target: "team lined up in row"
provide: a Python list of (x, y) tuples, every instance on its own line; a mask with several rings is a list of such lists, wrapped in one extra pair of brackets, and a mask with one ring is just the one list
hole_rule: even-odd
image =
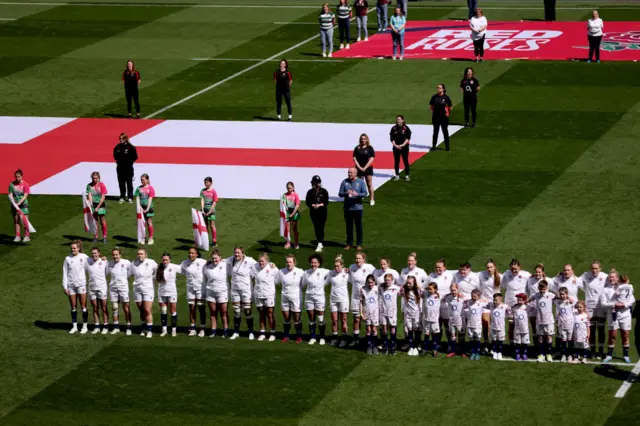
[[(408, 258), (407, 266), (399, 273), (391, 268), (389, 259), (382, 258), (378, 269), (366, 262), (366, 254), (357, 252), (354, 263), (347, 268), (341, 257), (335, 258), (332, 270), (322, 268), (322, 258), (316, 254), (309, 258), (310, 269), (297, 268), (295, 255), (286, 256), (286, 268), (278, 269), (264, 252), (256, 262), (237, 246), (232, 257), (224, 260), (217, 249), (212, 252), (210, 261), (200, 258), (196, 248), (189, 249), (188, 258), (179, 265), (172, 263), (170, 254), (165, 253), (159, 265), (141, 247), (134, 262), (123, 259), (120, 248), (112, 249), (112, 261), (107, 261), (98, 248), (91, 248), (91, 258), (82, 253), (81, 241), (74, 241), (63, 267), (63, 287), (71, 302), (73, 324), (70, 333), (78, 332), (76, 307), (79, 298), (83, 314), (82, 334), (88, 332), (86, 302), (88, 274), (88, 293), (94, 309), (95, 333), (108, 333), (107, 293), (113, 308), (113, 335), (119, 332), (119, 305), (123, 304), (127, 325), (126, 333), (131, 335), (131, 314), (129, 308), (129, 277), (133, 276), (134, 299), (139, 309), (143, 336), (152, 337), (152, 303), (155, 298), (155, 282), (162, 315), (162, 336), (168, 333), (167, 315), (171, 314), (172, 336), (177, 332), (177, 274), (185, 275), (190, 316), (189, 336), (204, 336), (207, 322), (205, 302), (210, 307), (211, 338), (216, 336), (218, 313), (223, 327), (223, 338), (228, 335), (227, 305), (230, 296), (234, 313), (234, 330), (231, 340), (238, 337), (243, 311), (251, 340), (255, 337), (251, 305), (255, 304), (260, 314), (259, 340), (268, 339), (275, 340), (275, 319), (276, 285), (281, 284), (281, 308), (284, 319), (284, 341), (288, 341), (292, 321), (295, 327), (297, 344), (302, 342), (302, 303), (309, 316), (310, 344), (325, 344), (325, 286), (331, 285), (329, 300), (332, 322), (333, 345), (347, 346), (347, 338), (338, 343), (338, 325), (346, 338), (348, 311), (354, 316), (352, 346), (357, 343), (361, 321), (365, 322), (369, 354), (378, 353), (378, 326), (382, 326), (383, 350), (395, 354), (398, 296), (401, 300), (405, 334), (410, 346), (409, 355), (417, 355), (422, 331), (426, 335), (421, 350), (432, 349), (435, 357), (443, 329), (449, 342), (449, 357), (457, 353), (457, 342), (468, 336), (472, 341), (472, 359), (479, 359), (481, 338), (493, 345), (494, 358), (501, 358), (507, 322), (509, 339), (516, 344), (517, 359), (527, 359), (530, 322), (540, 345), (539, 361), (551, 361), (551, 345), (556, 326), (564, 360), (571, 360), (573, 344), (585, 360), (590, 336), (594, 345), (596, 333), (600, 335), (600, 352), (604, 351), (604, 326), (609, 323), (609, 352), (605, 362), (611, 359), (617, 331), (621, 329), (625, 360), (629, 361), (628, 355), (631, 308), (635, 300), (632, 285), (614, 270), (608, 274), (602, 273), (599, 262), (593, 262), (590, 271), (577, 278), (570, 265), (566, 265), (562, 273), (552, 279), (546, 278), (543, 265), (537, 265), (533, 275), (523, 270), (515, 259), (504, 274), (497, 273), (495, 262), (488, 260), (485, 271), (474, 273), (468, 263), (462, 264), (457, 272), (447, 271), (444, 260), (437, 261), (431, 275), (418, 267), (414, 252)], [(578, 290), (585, 292), (585, 301), (578, 301)], [(200, 313), (200, 331), (196, 331), (196, 315)], [(102, 329), (99, 324), (99, 312), (103, 319)]]

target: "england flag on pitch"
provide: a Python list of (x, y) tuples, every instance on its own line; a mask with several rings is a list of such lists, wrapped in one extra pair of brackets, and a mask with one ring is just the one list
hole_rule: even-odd
[(146, 236), (146, 231), (145, 227), (143, 214), (139, 199), (140, 198), (136, 197), (136, 202), (137, 224), (137, 237), (138, 243), (144, 244)]
[(194, 234), (194, 238), (195, 246), (200, 249), (207, 251), (209, 250), (209, 238), (207, 229), (202, 212), (193, 208), (191, 209), (192, 217), (192, 223)]
[(88, 200), (86, 194), (82, 194), (83, 204), (83, 210), (84, 224), (85, 232), (91, 233), (92, 235), (96, 235), (97, 228), (95, 220), (93, 216), (93, 213), (91, 205)]

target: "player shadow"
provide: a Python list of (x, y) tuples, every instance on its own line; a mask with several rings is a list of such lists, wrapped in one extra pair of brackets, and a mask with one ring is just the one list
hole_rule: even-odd
[(188, 251), (189, 249), (194, 247), (194, 243), (193, 240), (188, 239), (184, 238), (176, 238), (175, 241), (181, 245), (174, 247), (173, 246), (173, 250), (184, 251)]
[(114, 235), (112, 238), (116, 241), (118, 246), (122, 247), (131, 248), (138, 248), (137, 239), (126, 236), (120, 235)]
[(524, 18), (523, 21), (541, 22), (542, 22), (545, 20), (541, 18)]
[(67, 240), (59, 245), (65, 246), (69, 245), (72, 241), (77, 240), (79, 240), (83, 242), (83, 243), (88, 242), (93, 242), (93, 238), (92, 236), (88, 236), (70, 235), (66, 234), (61, 236)]
[(0, 244), (15, 245), (23, 245), (23, 243), (15, 242), (13, 241), (15, 237), (7, 234), (0, 234)]
[(459, 62), (474, 62), (474, 59), (476, 58), (458, 57), (454, 58), (449, 58), (449, 60)]
[(320, 53), (303, 52), (300, 54), (304, 56), (317, 57), (322, 57), (322, 54)]
[(634, 331), (634, 344), (639, 354), (640, 352), (640, 300), (636, 300), (635, 307), (634, 306), (633, 316), (636, 320), (636, 323)]
[(253, 116), (254, 121), (255, 120), (268, 121), (281, 121), (283, 120), (278, 120), (277, 117), (259, 116)]
[[(599, 365), (594, 368), (594, 373), (595, 373), (603, 377), (620, 381), (624, 381), (628, 379), (630, 374), (629, 369), (621, 368), (616, 366), (608, 365)], [(632, 378), (632, 382), (637, 380), (637, 376)]]
[(107, 117), (114, 118), (128, 118), (128, 115), (120, 113), (104, 113), (103, 115)]

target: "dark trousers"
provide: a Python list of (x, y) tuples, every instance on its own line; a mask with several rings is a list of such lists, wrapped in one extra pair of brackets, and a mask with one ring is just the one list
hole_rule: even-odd
[(276, 88), (277, 115), (281, 115), (282, 105), (282, 98), (284, 97), (287, 107), (289, 116), (292, 112), (291, 95), (290, 90), (284, 90), (280, 88)]
[(544, 0), (544, 20), (547, 21), (555, 21), (556, 19), (556, 0)]
[(399, 170), (400, 158), (402, 157), (405, 173), (408, 177), (410, 173), (409, 154), (409, 145), (405, 145), (402, 149), (393, 148), (394, 163), (395, 175), (399, 175)]
[(361, 246), (363, 241), (363, 227), (362, 222), (363, 210), (344, 210), (344, 215), (346, 226), (347, 245), (353, 245), (353, 225), (355, 222), (356, 232), (356, 245)]
[(479, 40), (475, 40), (473, 41), (474, 47), (474, 55), (477, 57), (483, 58), (484, 54), (485, 35)]
[(321, 208), (316, 210), (310, 210), (310, 215), (311, 219), (314, 229), (316, 239), (318, 243), (324, 244), (325, 226), (327, 219), (327, 208)]
[(477, 7), (477, 0), (467, 0), (468, 10), (468, 19), (470, 19), (476, 15), (475, 10)]
[(477, 98), (466, 99), (466, 96), (463, 100), (464, 109), (464, 113), (465, 123), (469, 123), (469, 117), (471, 112), (472, 123), (476, 124), (477, 113), (476, 109), (477, 105)]
[(134, 90), (136, 91), (125, 91), (126, 98), (127, 104), (127, 110), (130, 115), (132, 111), (132, 100), (135, 104), (136, 113), (140, 114), (139, 94), (139, 90)]
[(338, 23), (340, 39), (340, 43), (343, 44), (343, 43), (350, 44), (350, 22), (348, 18), (344, 19), (338, 19)]
[(133, 166), (125, 166), (117, 165), (117, 175), (120, 193), (120, 198), (133, 199), (133, 185), (132, 183), (134, 175), (134, 171)]
[(448, 117), (440, 118), (434, 117), (433, 122), (433, 132), (432, 147), (435, 148), (437, 144), (438, 134), (439, 136), (439, 130), (442, 129), (446, 150), (450, 150), (449, 138), (449, 134), (448, 129), (449, 121)]
[(599, 61), (600, 59), (600, 45), (602, 37), (603, 36), (588, 36), (589, 46), (589, 55), (588, 60), (592, 60), (593, 55), (595, 52), (595, 60)]

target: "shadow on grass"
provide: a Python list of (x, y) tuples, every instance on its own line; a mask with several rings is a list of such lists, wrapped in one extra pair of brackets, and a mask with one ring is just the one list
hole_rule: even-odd
[(113, 238), (117, 243), (117, 245), (121, 247), (132, 248), (136, 248), (138, 247), (137, 240), (134, 238), (126, 236), (120, 235), (114, 235)]
[[(258, 251), (270, 253), (274, 252), (274, 248), (281, 248), (284, 246), (284, 242), (280, 241), (260, 240), (256, 242), (259, 246)], [(339, 248), (343, 247), (343, 244), (332, 241), (324, 241), (324, 247), (335, 247)], [(317, 242), (318, 241), (314, 240), (310, 243), (301, 243), (300, 246), (302, 248), (306, 248), (313, 249), (317, 247)]]
[(14, 235), (3, 234), (0, 234), (0, 242), (1, 244), (14, 245), (20, 245), (21, 243), (16, 242), (12, 241), (16, 238), (15, 237)]
[(93, 241), (93, 237), (91, 236), (70, 235), (66, 234), (66, 235), (61, 236), (68, 241), (66, 241), (60, 245), (64, 246), (69, 245), (72, 241), (76, 240), (80, 240), (84, 243), (92, 243)]
[(127, 114), (115, 113), (107, 113), (103, 114), (105, 117), (116, 118), (128, 118), (128, 116)]
[(595, 373), (603, 377), (620, 381), (624, 381), (628, 378), (630, 373), (629, 369), (621, 368), (616, 366), (608, 365), (599, 365), (594, 368), (594, 373)]
[(255, 120), (268, 121), (281, 121), (276, 117), (258, 116), (253, 116), (254, 121)]

